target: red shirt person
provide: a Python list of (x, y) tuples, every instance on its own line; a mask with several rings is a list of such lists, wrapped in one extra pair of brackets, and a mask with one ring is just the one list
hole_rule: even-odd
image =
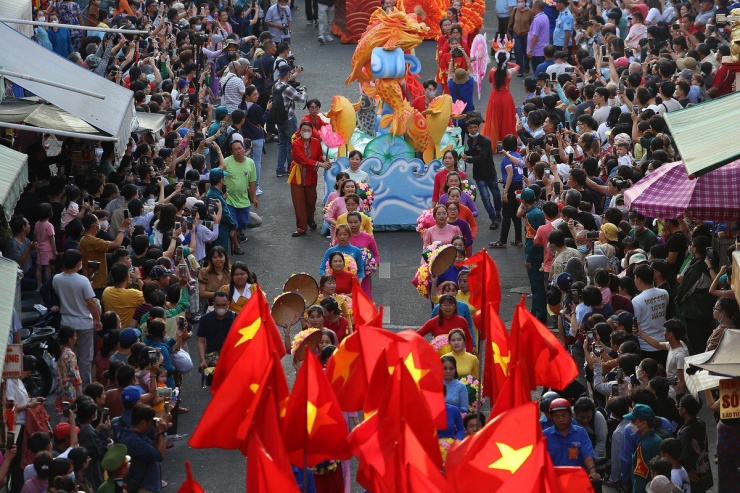
[(457, 300), (452, 295), (443, 295), (439, 301), (439, 315), (432, 318), (425, 323), (417, 332), (421, 336), (431, 333), (433, 337), (449, 334), (452, 329), (461, 329), (465, 333), (466, 345), (466, 351), (472, 353), (473, 351), (473, 344), (472, 339), (467, 321), (462, 317), (457, 314)]
[(317, 228), (314, 217), (317, 195), (316, 187), (318, 179), (318, 168), (329, 169), (330, 163), (325, 160), (319, 140), (313, 137), (313, 128), (310, 122), (301, 122), (299, 129), (299, 137), (294, 140), (291, 147), (292, 161), (288, 180), (291, 190), (291, 197), (296, 218), (296, 230), (291, 236), (296, 237), (305, 235), (308, 227)]

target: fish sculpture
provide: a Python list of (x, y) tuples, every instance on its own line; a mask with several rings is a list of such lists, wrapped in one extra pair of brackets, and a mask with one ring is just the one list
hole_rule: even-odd
[(352, 58), (351, 73), (345, 81), (347, 85), (356, 80), (368, 83), (371, 79), (371, 67), (370, 63), (373, 49), (381, 47), (385, 50), (393, 50), (400, 48), (405, 51), (409, 51), (420, 44), (429, 29), (425, 24), (417, 21), (415, 14), (407, 14), (397, 9), (387, 12), (379, 8), (372, 14), (368, 28), (359, 41)]
[(489, 61), (486, 34), (478, 34), (475, 37), (470, 47), (470, 53), (471, 63), (477, 87), (478, 98), (481, 99), (481, 92), (482, 82), (486, 76), (487, 67)]
[(410, 109), (410, 104), (404, 99), (401, 87), (398, 79), (379, 79), (375, 81), (375, 85), (367, 84), (362, 84), (363, 92), (371, 97), (380, 97), (384, 104), (390, 108), (392, 112), (381, 117), (380, 123), (380, 127), (385, 127), (390, 125), (389, 132), (396, 136), (403, 135), (406, 131), (406, 121), (411, 115)]
[(372, 98), (366, 94), (363, 94), (359, 102), (354, 105), (354, 108), (356, 112), (357, 126), (360, 131), (370, 136), (374, 136), (374, 131), (377, 112), (377, 106), (375, 102), (375, 98)]
[(427, 109), (422, 113), (426, 118), (426, 125), (432, 144), (424, 149), (424, 162), (428, 163), (435, 159), (440, 159), (446, 151), (452, 148), (451, 144), (442, 149), (440, 144), (449, 124), (451, 117), (458, 117), (461, 115), (453, 115), (452, 106), (452, 97), (448, 94), (443, 94), (434, 98), (429, 104)]
[(332, 101), (330, 111), (326, 113), (326, 117), (330, 119), (331, 128), (344, 139), (344, 144), (338, 147), (338, 157), (347, 156), (354, 148), (349, 142), (352, 136), (356, 126), (356, 115), (355, 110), (352, 104), (346, 97), (339, 95), (334, 95)]
[[(430, 136), (425, 116), (417, 110), (412, 108), (413, 111), (411, 117), (408, 121), (407, 129), (404, 138), (415, 151), (424, 153), (431, 148), (432, 154), (434, 145)], [(425, 163), (430, 162), (425, 159), (424, 158)]]

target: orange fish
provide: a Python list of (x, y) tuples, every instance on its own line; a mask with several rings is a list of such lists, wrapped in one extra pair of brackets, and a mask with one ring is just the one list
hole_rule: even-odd
[(426, 118), (417, 110), (413, 109), (413, 113), (408, 122), (407, 129), (404, 138), (416, 152), (425, 152), (428, 147), (433, 147), (432, 141), (427, 124)]
[(347, 85), (356, 80), (363, 82), (368, 82), (372, 79), (370, 62), (373, 49), (379, 47), (389, 51), (398, 48), (408, 51), (414, 48), (420, 44), (429, 28), (423, 23), (419, 23), (414, 14), (407, 14), (396, 9), (387, 14), (383, 9), (379, 8), (372, 14), (368, 28), (359, 41), (352, 58), (352, 71), (345, 82)]

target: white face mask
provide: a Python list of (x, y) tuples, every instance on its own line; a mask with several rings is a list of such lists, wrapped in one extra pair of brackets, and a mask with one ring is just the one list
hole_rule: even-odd
[(109, 227), (109, 222), (107, 221), (101, 221), (99, 222), (100, 228), (100, 230), (105, 231), (107, 231)]
[(99, 162), (101, 158), (103, 153), (103, 149), (101, 148), (96, 148), (95, 151), (95, 155), (96, 161), (98, 161)]
[(479, 133), (471, 134), (473, 133), (469, 134), (469, 137), (474, 138), (478, 137), (480, 135)]
[(303, 131), (302, 130), (301, 135), (304, 139), (307, 139), (311, 137), (312, 133), (311, 131)]
[(225, 315), (227, 313), (228, 309), (224, 309), (215, 309), (214, 311), (216, 312), (217, 316), (221, 317)]
[(37, 19), (38, 22), (45, 22), (46, 20), (45, 16), (39, 16)]

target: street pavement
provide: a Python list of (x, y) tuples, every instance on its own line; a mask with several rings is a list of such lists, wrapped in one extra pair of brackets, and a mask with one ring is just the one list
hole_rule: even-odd
[[(307, 237), (291, 238), (295, 223), (288, 185), (285, 178), (275, 177), (277, 144), (268, 144), (262, 160), (261, 187), (264, 193), (259, 199), (258, 213), (263, 219), (263, 226), (248, 231), (248, 241), (242, 245), (245, 255), (235, 258), (246, 261), (270, 300), (282, 293), (282, 285), (293, 273), (306, 272), (318, 279), (319, 264), (329, 243), (318, 231), (309, 231)], [(185, 376), (181, 403), (190, 409), (190, 413), (180, 416), (178, 432), (187, 436), (166, 453), (163, 478), (171, 485), (164, 491), (174, 491), (185, 477), (184, 460), (190, 460), (195, 477), (209, 493), (241, 492), (245, 486), (245, 461), (239, 452), (213, 449), (193, 449), (187, 446), (187, 441), (210, 399), (209, 390), (201, 388), (198, 372)], [(381, 260), (380, 270), (372, 277), (374, 302), (384, 307), (384, 326), (392, 330), (420, 327), (430, 316), (430, 303), (419, 296), (411, 282), (419, 263), (422, 244), (420, 236), (415, 231), (381, 232), (375, 234)], [(297, 79), (308, 88), (308, 98), (318, 98), (322, 103), (322, 110), (328, 112), (333, 94), (342, 94), (354, 102), (359, 99), (360, 92), (357, 84), (346, 86), (344, 82), (350, 70), (350, 61), (356, 45), (343, 45), (337, 41), (319, 46), (316, 28), (305, 25), (305, 15), (302, 9), (294, 13), (293, 48), (297, 63), (306, 69)], [(489, 250), (500, 269), (503, 298), (500, 315), (508, 326), (522, 293), (530, 292), (523, 262), (523, 249), (511, 246), (505, 249)], [(435, 55), (436, 41), (426, 41), (415, 51), (422, 64), (422, 80), (433, 78), (436, 68)], [(485, 247), (489, 242), (499, 240), (499, 231), (488, 231), (489, 221), (479, 200), (477, 206), (482, 212), (478, 219), (479, 233), (473, 245), (473, 253)], [(485, 30), (491, 39), (496, 30), (496, 17), (490, 7), (485, 16)], [(524, 97), (522, 78), (515, 78), (510, 86), (518, 106)], [(484, 114), (491, 86), (486, 80), (481, 100), (475, 100), (476, 107)], [(282, 360), (290, 386), (296, 378), (289, 355)], [(189, 350), (197, 367), (197, 343), (192, 339)], [(316, 220), (321, 225), (322, 204), (317, 204)], [(363, 491), (356, 483), (352, 491)], [(321, 181), (318, 197), (323, 197)], [(500, 165), (500, 158), (496, 155), (496, 165)], [(306, 113), (300, 110), (299, 119)]]

